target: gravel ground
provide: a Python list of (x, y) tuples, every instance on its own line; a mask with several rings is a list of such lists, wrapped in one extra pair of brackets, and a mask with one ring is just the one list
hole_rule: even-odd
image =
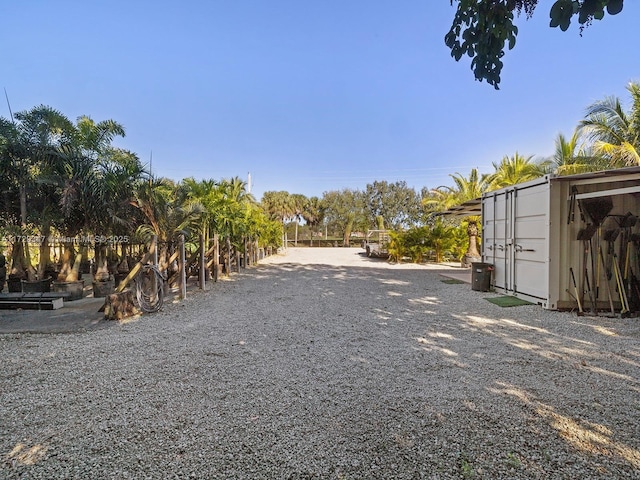
[(332, 249), (294, 249), (210, 287), (208, 292), (193, 292), (185, 302), (166, 305), (162, 312), (94, 331), (52, 335), (20, 334), (0, 336), (0, 477), (37, 479), (304, 478), (362, 479), (537, 478), (543, 479), (640, 478), (640, 320), (581, 317), (569, 313), (547, 312), (537, 306), (501, 308), (484, 300), (494, 294), (471, 291), (469, 284), (443, 284), (443, 266), (392, 265), (361, 256), (358, 249)]

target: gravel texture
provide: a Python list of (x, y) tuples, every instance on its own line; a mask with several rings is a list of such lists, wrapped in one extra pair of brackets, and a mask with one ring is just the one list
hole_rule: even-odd
[(441, 266), (391, 265), (359, 255), (360, 249), (292, 249), (209, 287), (208, 292), (192, 292), (185, 302), (165, 305), (163, 311), (94, 331), (52, 335), (18, 334), (0, 336), (0, 478), (68, 479), (275, 478), (388, 479), (518, 479), (613, 479), (640, 478), (640, 319), (581, 317), (530, 306), (501, 308), (483, 299), (495, 294), (471, 291), (469, 284), (445, 284), (440, 274), (452, 269)]

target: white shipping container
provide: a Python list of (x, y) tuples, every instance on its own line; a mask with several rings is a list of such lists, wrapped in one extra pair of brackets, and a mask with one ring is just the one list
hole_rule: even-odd
[[(607, 284), (616, 291), (600, 256), (600, 249), (610, 247), (604, 239), (605, 232), (618, 229), (622, 218), (640, 215), (640, 167), (622, 169), (568, 176), (548, 175), (535, 180), (484, 194), (482, 198), (482, 252), (483, 261), (494, 265), (493, 286), (496, 292), (520, 297), (538, 304), (547, 309), (563, 309), (577, 307), (576, 293), (585, 308), (592, 306), (599, 309), (608, 308)], [(613, 247), (613, 251), (628, 251), (626, 262), (630, 271), (638, 270), (637, 248), (628, 248), (619, 241)], [(611, 208), (600, 221), (596, 221), (588, 214), (587, 202), (595, 211)], [(630, 234), (638, 233), (639, 222), (625, 234), (627, 243)], [(571, 269), (576, 277), (577, 288), (572, 285)], [(592, 237), (586, 241), (577, 238), (590, 233)], [(620, 297), (612, 300), (620, 308)]]

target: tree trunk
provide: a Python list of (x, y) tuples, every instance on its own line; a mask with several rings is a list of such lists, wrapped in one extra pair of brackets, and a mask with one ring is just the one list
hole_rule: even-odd
[(24, 244), (21, 239), (17, 239), (12, 246), (11, 253), (11, 266), (10, 275), (15, 278), (26, 279), (27, 273), (25, 267), (24, 248)]
[(213, 255), (214, 259), (213, 266), (213, 271), (214, 281), (217, 282), (219, 277), (219, 260), (220, 254), (219, 235), (215, 232), (213, 237), (214, 247), (214, 251)]
[(26, 186), (23, 184), (21, 184), (19, 188), (20, 200), (21, 224), (23, 232), (27, 231), (26, 230), (27, 222), (27, 209)]
[(42, 238), (42, 242), (39, 248), (39, 261), (38, 270), (37, 274), (39, 279), (44, 279), (45, 271), (47, 267), (51, 260), (50, 257), (50, 250), (49, 239), (51, 228), (50, 222), (44, 222), (41, 230)]
[[(76, 256), (73, 246), (73, 242), (64, 242), (64, 249), (62, 257), (62, 266), (58, 276), (57, 280), (63, 282), (71, 282), (78, 281), (80, 266), (82, 258), (82, 254), (78, 253)], [(75, 254), (75, 261), (72, 260)]]
[(345, 228), (343, 239), (343, 246), (345, 247), (349, 247), (350, 245), (350, 236), (352, 231), (353, 225), (353, 220), (349, 220), (346, 225)]
[(80, 268), (82, 260), (82, 254), (78, 253), (75, 258), (73, 265), (70, 272), (67, 276), (65, 281), (70, 282), (77, 282), (80, 276)]
[(160, 271), (165, 271), (169, 269), (168, 261), (169, 257), (168, 250), (168, 242), (162, 242), (159, 246), (159, 267)]
[(108, 265), (107, 250), (106, 245), (102, 244), (97, 244), (95, 248), (95, 260), (96, 270), (94, 276), (94, 281), (107, 281), (109, 278), (109, 270)]
[(139, 312), (135, 305), (133, 293), (130, 289), (125, 291), (108, 295), (105, 300), (105, 318), (111, 320), (119, 320), (138, 314)]
[(61, 267), (57, 279), (59, 281), (65, 281), (71, 270), (72, 265), (71, 260), (72, 256), (75, 254), (72, 243), (63, 243), (63, 251), (61, 257)]
[(230, 276), (231, 266), (231, 245), (230, 238), (231, 237), (227, 236), (225, 242), (225, 263), (226, 277)]

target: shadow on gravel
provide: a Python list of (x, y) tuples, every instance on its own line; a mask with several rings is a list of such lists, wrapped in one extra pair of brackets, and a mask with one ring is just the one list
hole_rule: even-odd
[[(2, 411), (11, 429), (0, 430), (2, 471), (16, 478), (44, 478), (73, 477), (74, 468), (105, 468), (92, 478), (531, 478), (637, 478), (640, 467), (640, 352), (637, 319), (578, 318), (566, 313), (548, 312), (535, 305), (504, 309), (485, 301), (486, 293), (472, 291), (469, 284), (444, 284), (440, 275), (452, 271), (433, 267), (400, 269), (363, 255), (358, 266), (289, 263), (261, 265), (197, 295), (197, 300), (168, 306), (165, 313), (122, 338), (111, 330), (102, 335), (5, 339), (13, 354), (5, 359)], [(76, 416), (71, 428), (64, 415)], [(50, 434), (57, 423), (61, 431)]]
[[(504, 462), (520, 472), (550, 472), (556, 467), (563, 470), (562, 461), (577, 462), (576, 458), (593, 458), (601, 465), (588, 471), (615, 478), (620, 475), (631, 478), (640, 470), (640, 450), (638, 443), (640, 412), (640, 355), (637, 319), (579, 318), (569, 313), (546, 311), (535, 305), (506, 310), (482, 300), (488, 294), (472, 291), (468, 284), (442, 284), (440, 275), (452, 271), (445, 269), (390, 270), (386, 265), (380, 268), (373, 266), (381, 260), (362, 257), (367, 267), (285, 264), (271, 266), (265, 276), (282, 285), (293, 282), (306, 284), (311, 292), (338, 298), (347, 284), (360, 285), (355, 291), (369, 300), (371, 319), (386, 327), (398, 327), (402, 324), (421, 325), (421, 334), (412, 336), (409, 348), (424, 354), (425, 362), (435, 365), (430, 373), (443, 372), (460, 378), (461, 388), (481, 388), (498, 403), (520, 404), (521, 418), (503, 419), (485, 411), (489, 406), (480, 407), (471, 399), (462, 402), (459, 408), (476, 421), (488, 414), (491, 422), (511, 423), (521, 430), (517, 435), (539, 439), (530, 441), (520, 439), (522, 452), (504, 452)], [(547, 451), (557, 437), (564, 443), (563, 453)], [(470, 448), (466, 462), (472, 466), (474, 459)], [(354, 308), (363, 304), (353, 301)]]

